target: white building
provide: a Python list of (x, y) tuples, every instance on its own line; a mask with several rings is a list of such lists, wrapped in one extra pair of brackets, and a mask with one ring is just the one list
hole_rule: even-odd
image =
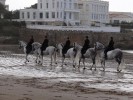
[(133, 22), (133, 13), (127, 12), (110, 12), (109, 15), (110, 23), (116, 23), (117, 24), (123, 22)]
[(94, 26), (101, 26), (105, 24), (105, 23), (109, 23), (109, 2), (105, 1), (97, 0), (79, 0), (79, 4), (80, 14), (81, 25)]
[(20, 10), (20, 20), (22, 21), (26, 21), (27, 24), (33, 24), (50, 25), (55, 25), (60, 26), (64, 24), (64, 23), (68, 26), (80, 25), (79, 24), (80, 22), (79, 17), (78, 0), (38, 0), (37, 7), (37, 9), (24, 9)]

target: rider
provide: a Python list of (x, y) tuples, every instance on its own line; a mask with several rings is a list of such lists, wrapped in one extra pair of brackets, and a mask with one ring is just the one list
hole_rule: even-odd
[(48, 47), (49, 39), (48, 41), (47, 36), (45, 36), (45, 38), (42, 44), (41, 48), (41, 52), (43, 55), (43, 50), (44, 52), (47, 47)]
[(26, 52), (27, 54), (31, 52), (32, 50), (32, 44), (34, 41), (34, 39), (32, 35), (26, 47)]
[(113, 50), (114, 50), (114, 44), (113, 37), (110, 37), (110, 41), (108, 45), (105, 49), (104, 51), (105, 57), (106, 60), (107, 58), (107, 52)]
[(64, 57), (65, 57), (64, 53), (65, 55), (67, 51), (70, 47), (71, 42), (70, 41), (68, 36), (67, 39), (67, 40), (62, 50), (62, 53)]
[(88, 48), (90, 48), (90, 42), (88, 38), (88, 36), (86, 36), (86, 39), (85, 39), (83, 47), (81, 51), (82, 55), (82, 57), (84, 57), (83, 53), (84, 54)]

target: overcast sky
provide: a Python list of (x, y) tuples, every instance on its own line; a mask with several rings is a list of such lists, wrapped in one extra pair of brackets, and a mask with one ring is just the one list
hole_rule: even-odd
[[(133, 12), (133, 0), (102, 0), (105, 1), (109, 1), (109, 9), (110, 11), (114, 11), (129, 12)], [(23, 9), (25, 7), (29, 7), (29, 6), (34, 4), (37, 3), (37, 0), (6, 0), (6, 4), (10, 5), (9, 6), (9, 10)]]

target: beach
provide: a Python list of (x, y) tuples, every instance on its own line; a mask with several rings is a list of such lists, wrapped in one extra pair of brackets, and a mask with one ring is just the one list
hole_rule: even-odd
[(124, 53), (124, 62), (122, 72), (118, 73), (116, 68), (117, 64), (117, 63), (113, 61), (109, 61), (107, 62), (105, 72), (104, 72), (100, 66), (100, 64), (97, 65), (97, 70), (89, 70), (89, 66), (91, 65), (91, 61), (86, 62), (87, 69), (83, 70), (82, 66), (80, 69), (76, 68), (76, 69), (71, 66), (71, 62), (68, 58), (65, 63), (69, 64), (62, 67), (61, 66), (61, 60), (59, 57), (58, 62), (59, 63), (52, 66), (50, 66), (50, 59), (48, 56), (44, 57), (44, 62), (42, 66), (38, 65), (34, 62), (35, 57), (31, 56), (29, 56), (30, 62), (26, 64), (24, 63), (25, 59), (23, 54), (17, 54), (5, 55), (5, 54), (0, 56), (1, 60), (0, 61), (0, 89), (1, 87), (0, 96), (0, 100), (133, 100), (133, 69), (133, 65), (132, 58), (133, 56), (131, 52), (127, 53)]

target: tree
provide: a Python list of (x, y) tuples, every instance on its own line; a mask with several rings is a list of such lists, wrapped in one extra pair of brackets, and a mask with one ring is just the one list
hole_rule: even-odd
[(12, 19), (19, 19), (19, 12), (20, 14), (19, 10), (16, 10), (12, 12)]
[(0, 3), (0, 20), (2, 16), (4, 16), (5, 13), (7, 13), (7, 11), (4, 5)]

